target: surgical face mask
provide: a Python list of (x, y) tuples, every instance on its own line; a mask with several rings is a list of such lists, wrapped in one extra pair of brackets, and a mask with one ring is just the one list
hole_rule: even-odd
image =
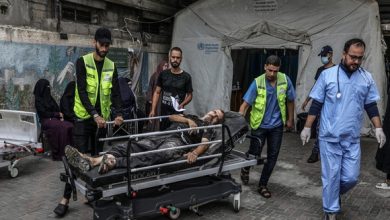
[(322, 57), (321, 58), (322, 65), (323, 63), (324, 65), (329, 63), (329, 58), (326, 56)]

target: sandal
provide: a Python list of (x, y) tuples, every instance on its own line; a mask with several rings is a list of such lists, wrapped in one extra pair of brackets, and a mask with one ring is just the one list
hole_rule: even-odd
[(376, 188), (381, 189), (390, 189), (390, 185), (386, 182), (382, 182), (384, 183), (380, 183), (376, 184)]
[(98, 172), (99, 174), (103, 174), (107, 173), (107, 172), (115, 167), (116, 161), (114, 156), (114, 158), (110, 157), (109, 158), (107, 154), (104, 154), (101, 162), (99, 166)]
[(246, 185), (249, 183), (249, 177), (250, 167), (245, 167), (241, 169), (241, 172), (240, 177), (243, 184)]
[(266, 186), (259, 186), (258, 188), (258, 192), (261, 193), (259, 194), (265, 198), (269, 198), (271, 197), (271, 193)]

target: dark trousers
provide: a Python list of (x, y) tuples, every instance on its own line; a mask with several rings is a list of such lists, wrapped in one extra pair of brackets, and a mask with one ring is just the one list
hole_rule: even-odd
[(275, 128), (269, 129), (259, 128), (251, 131), (251, 135), (259, 138), (262, 144), (260, 146), (258, 141), (251, 139), (251, 141), (248, 153), (249, 154), (257, 156), (260, 156), (264, 145), (265, 141), (267, 141), (267, 160), (263, 168), (260, 179), (259, 185), (266, 186), (268, 182), (276, 163), (281, 145), (283, 133), (283, 125)]
[(68, 183), (66, 183), (65, 186), (63, 197), (68, 200), (70, 200), (72, 193), (72, 188), (70, 184)]
[[(145, 138), (138, 141), (132, 141), (130, 149), (131, 153), (135, 153), (149, 151), (159, 149), (163, 149), (175, 147), (185, 144), (180, 137), (173, 137), (170, 135), (164, 136)], [(136, 156), (131, 158), (130, 163), (131, 168), (141, 167), (173, 161), (178, 159), (182, 157), (182, 155), (192, 149), (189, 148), (184, 150), (176, 150), (164, 151), (157, 153), (152, 153)], [(127, 168), (127, 145), (116, 145), (106, 152), (112, 155), (116, 158), (116, 168)]]
[(90, 142), (91, 150), (91, 155), (93, 156), (97, 155), (104, 150), (103, 149), (104, 142), (101, 142), (97, 140), (100, 138), (104, 138), (106, 135), (106, 130), (107, 129), (103, 128), (98, 129), (96, 124), (94, 120), (92, 118), (85, 120), (76, 120), (74, 126), (73, 132), (74, 138), (74, 143), (76, 148), (82, 153), (87, 153), (89, 144)]
[(316, 127), (316, 131), (317, 137), (314, 143), (312, 151), (313, 154), (318, 154), (320, 151), (318, 138), (319, 136), (320, 118), (320, 114), (318, 114), (316, 119), (317, 121)]
[[(104, 138), (106, 135), (106, 129), (98, 129), (96, 123), (92, 118), (85, 120), (80, 120), (76, 119), (74, 124), (73, 135), (73, 139), (75, 147), (82, 153), (87, 153), (89, 144), (90, 142), (91, 150), (91, 156), (98, 155), (98, 154), (103, 151), (104, 142), (97, 141), (100, 138)], [(72, 189), (69, 183), (66, 183), (63, 197), (69, 200), (72, 193)]]
[(73, 124), (70, 122), (66, 121), (62, 121), (56, 118), (46, 118), (41, 120), (42, 128), (48, 140), (50, 147), (51, 147), (52, 155), (53, 160), (61, 160), (62, 156), (64, 156), (64, 149), (66, 145), (72, 145), (73, 143), (73, 139), (72, 134)]

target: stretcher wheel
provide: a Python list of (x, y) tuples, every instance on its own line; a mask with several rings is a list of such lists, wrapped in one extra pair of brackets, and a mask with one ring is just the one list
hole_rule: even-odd
[(10, 169), (8, 173), (9, 173), (9, 176), (13, 178), (17, 177), (19, 172), (18, 169), (19, 168), (14, 167)]
[(233, 208), (236, 213), (239, 212), (240, 208), (240, 193), (236, 193), (238, 194), (234, 194), (233, 199)]
[(179, 208), (175, 208), (175, 210), (170, 210), (168, 214), (169, 218), (173, 220), (175, 220), (179, 218), (180, 214), (180, 210)]

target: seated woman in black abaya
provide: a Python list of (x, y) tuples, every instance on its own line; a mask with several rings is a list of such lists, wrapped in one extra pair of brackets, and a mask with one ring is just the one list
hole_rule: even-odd
[(64, 149), (66, 145), (72, 144), (72, 132), (73, 124), (65, 120), (63, 115), (60, 111), (59, 106), (51, 95), (50, 84), (48, 80), (44, 79), (39, 79), (34, 88), (35, 104), (36, 110), (41, 124), (41, 128), (45, 133), (48, 139), (49, 144), (51, 148), (53, 160), (61, 160), (61, 157), (64, 156)]

